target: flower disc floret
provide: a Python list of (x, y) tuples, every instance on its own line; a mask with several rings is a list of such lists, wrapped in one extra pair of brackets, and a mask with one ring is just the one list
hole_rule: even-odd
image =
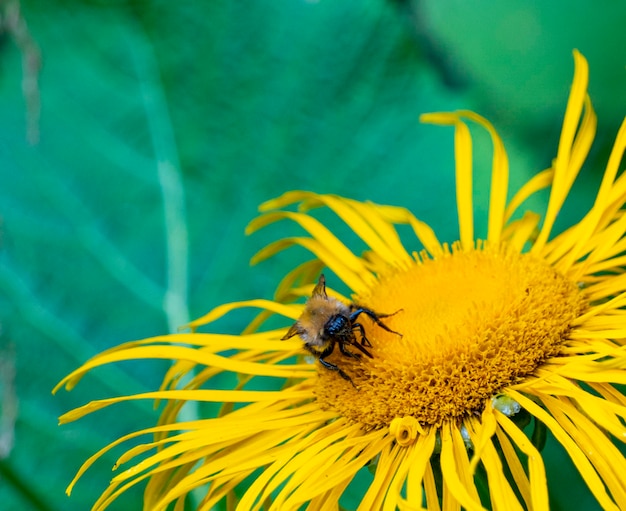
[(570, 332), (572, 323), (586, 308), (587, 301), (576, 283), (560, 274), (551, 266), (529, 254), (515, 253), (502, 246), (463, 250), (456, 246), (435, 259), (424, 258), (408, 269), (382, 278), (369, 296), (357, 297), (357, 301), (380, 311), (403, 310), (387, 320), (390, 326), (404, 335), (401, 339), (369, 323), (365, 327), (371, 339), (373, 359), (353, 361), (343, 358), (339, 361), (354, 378), (358, 391), (326, 371), (321, 371), (316, 394), (321, 403), (356, 421), (375, 427), (388, 426), (395, 417), (413, 416), (423, 425), (440, 426), (443, 422), (482, 412), (486, 404), (499, 390), (531, 374), (544, 361), (559, 354)]

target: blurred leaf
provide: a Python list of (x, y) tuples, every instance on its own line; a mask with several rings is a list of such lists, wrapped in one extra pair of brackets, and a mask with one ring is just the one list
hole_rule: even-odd
[(599, 117), (600, 136), (609, 136), (611, 145), (617, 128), (621, 122), (626, 104), (626, 72), (624, 68), (626, 3), (602, 0), (591, 5), (581, 0), (567, 3), (535, 1), (493, 3), (486, 0), (470, 2), (409, 1), (413, 7), (413, 19), (445, 61), (447, 71), (456, 75), (458, 81), (463, 81), (486, 115), (511, 130), (523, 133), (530, 144), (543, 140), (547, 156), (551, 156), (560, 131), (560, 122), (570, 86), (573, 67), (572, 52), (576, 47), (589, 60), (590, 72), (589, 92)]
[[(130, 404), (58, 429), (57, 415), (88, 400), (157, 387), (164, 363), (124, 364), (94, 372), (69, 395), (63, 391), (51, 399), (49, 391), (58, 380), (95, 353), (127, 340), (165, 333), (222, 301), (271, 295), (289, 257), (250, 271), (247, 261), (272, 233), (245, 240), (243, 230), (259, 203), (288, 189), (303, 188), (416, 207), (417, 213), (435, 217), (450, 235), (455, 237), (453, 197), (421, 196), (422, 186), (452, 187), (453, 173), (439, 174), (440, 167), (453, 168), (450, 153), (430, 150), (436, 135), (449, 147), (449, 134), (418, 125), (417, 118), (425, 110), (451, 108), (450, 99), (421, 59), (410, 30), (394, 8), (381, 0), (350, 4), (293, 2), (251, 3), (245, 9), (232, 2), (79, 3), (26, 0), (20, 3), (23, 25), (41, 51), (43, 63), (38, 79), (41, 102), (37, 145), (30, 144), (28, 107), (22, 88), (24, 48), (7, 32), (0, 47), (0, 164), (0, 213), (3, 221), (0, 260), (0, 311), (5, 342), (15, 344), (16, 385), (19, 401), (14, 448), (4, 461), (0, 499), (8, 509), (88, 509), (108, 482), (115, 455), (107, 456), (81, 479), (70, 500), (62, 492), (84, 459), (120, 435), (152, 424), (156, 418), (148, 403)], [(125, 497), (126, 509), (140, 509), (139, 490)], [(240, 331), (242, 320), (235, 316), (222, 324), (225, 330)], [(419, 174), (429, 183), (408, 186)]]

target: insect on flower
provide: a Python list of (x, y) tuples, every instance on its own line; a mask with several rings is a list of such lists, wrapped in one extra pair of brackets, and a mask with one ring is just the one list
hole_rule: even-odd
[[(303, 312), (299, 319), (292, 325), (282, 340), (286, 340), (298, 334), (304, 342), (304, 347), (317, 358), (324, 367), (333, 371), (337, 371), (340, 376), (354, 385), (350, 376), (335, 364), (325, 360), (333, 351), (336, 343), (344, 356), (359, 359), (362, 355), (347, 350), (348, 345), (354, 346), (369, 358), (373, 358), (372, 354), (365, 348), (372, 346), (366, 335), (363, 325), (356, 321), (359, 315), (366, 314), (380, 327), (387, 331), (402, 337), (400, 333), (393, 331), (383, 323), (380, 319), (396, 314), (399, 310), (391, 314), (378, 313), (361, 305), (353, 303), (348, 305), (333, 297), (329, 297), (326, 292), (325, 277), (321, 274), (311, 296), (307, 301)], [(360, 343), (357, 339), (355, 331), (360, 333)]]

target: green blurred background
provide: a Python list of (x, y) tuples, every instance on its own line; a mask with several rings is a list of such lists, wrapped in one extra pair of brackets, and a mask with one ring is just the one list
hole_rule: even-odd
[[(590, 201), (617, 128), (626, 111), (626, 5), (622, 2), (526, 2), (361, 0), (186, 1), (0, 0), (0, 391), (0, 510), (87, 510), (107, 484), (116, 456), (108, 455), (85, 475), (69, 500), (63, 490), (83, 460), (120, 435), (153, 424), (157, 416), (148, 403), (122, 405), (60, 428), (57, 416), (92, 399), (155, 389), (167, 363), (130, 363), (95, 371), (71, 393), (49, 394), (60, 379), (94, 354), (122, 342), (164, 333), (226, 301), (272, 296), (276, 283), (302, 254), (286, 254), (251, 269), (248, 262), (255, 251), (284, 232), (282, 225), (246, 239), (242, 232), (261, 202), (292, 189), (304, 189), (405, 206), (434, 227), (443, 241), (457, 238), (451, 129), (418, 124), (422, 112), (468, 108), (490, 117), (505, 140), (511, 160), (512, 189), (549, 164), (554, 155), (573, 70), (572, 48), (580, 49), (591, 63), (590, 91), (599, 116), (599, 133), (591, 156), (560, 222), (570, 224)], [(549, 441), (545, 452), (554, 509), (598, 509), (561, 449)], [(491, 147), (481, 134), (476, 151), (477, 220), (483, 223)], [(141, 509), (141, 492), (135, 490), (111, 509)], [(220, 330), (237, 332), (243, 324), (236, 314), (220, 323)], [(409, 249), (420, 248), (407, 236)], [(540, 197), (531, 207), (543, 208)]]

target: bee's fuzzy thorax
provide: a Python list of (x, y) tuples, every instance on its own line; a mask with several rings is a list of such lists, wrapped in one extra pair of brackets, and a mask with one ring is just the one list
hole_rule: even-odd
[(306, 342), (315, 345), (322, 346), (325, 342), (324, 328), (328, 320), (335, 315), (350, 315), (350, 309), (347, 305), (335, 298), (319, 295), (314, 295), (307, 300), (303, 313), (298, 320), (302, 339)]

